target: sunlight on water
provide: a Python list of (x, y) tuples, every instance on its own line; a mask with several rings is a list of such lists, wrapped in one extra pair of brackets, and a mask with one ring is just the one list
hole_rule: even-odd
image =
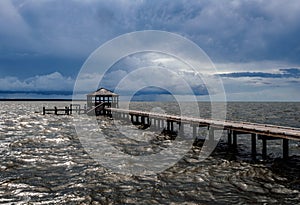
[[(291, 142), (290, 149), (291, 161), (285, 162), (279, 158), (281, 154), (281, 141), (268, 141), (269, 148), (268, 153), (271, 159), (263, 162), (258, 155), (258, 161), (252, 163), (248, 136), (239, 137), (238, 153), (227, 150), (226, 138), (222, 139), (215, 151), (209, 158), (201, 163), (198, 158), (201, 147), (195, 146), (174, 166), (155, 176), (135, 176), (116, 174), (97, 163), (84, 150), (76, 134), (73, 123), (73, 116), (41, 115), (41, 110), (44, 105), (51, 107), (55, 106), (62, 107), (68, 105), (61, 102), (1, 102), (0, 119), (0, 154), (1, 158), (0, 169), (0, 203), (8, 203), (26, 204), (35, 202), (39, 204), (72, 203), (77, 204), (81, 203), (88, 204), (94, 201), (103, 204), (113, 203), (124, 204), (136, 203), (145, 204), (180, 204), (184, 203), (197, 204), (297, 204), (300, 200), (300, 188), (299, 184), (300, 176), (300, 150), (298, 142)], [(228, 118), (232, 120), (239, 120), (288, 126), (300, 127), (299, 115), (300, 111), (300, 103), (228, 103)], [(133, 154), (156, 152), (170, 145), (170, 139), (161, 139), (159, 134), (149, 130), (139, 130), (133, 125), (122, 125), (123, 132), (129, 132), (137, 137), (133, 139), (119, 139), (115, 136), (112, 121), (104, 117), (99, 117), (100, 130), (110, 134), (116, 146), (125, 152)], [(176, 105), (171, 103), (150, 103), (155, 107), (172, 114), (178, 112)], [(209, 117), (209, 104), (200, 102), (201, 117)], [(152, 109), (149, 103), (131, 103), (131, 109)], [(258, 152), (260, 152), (260, 141), (258, 141)]]

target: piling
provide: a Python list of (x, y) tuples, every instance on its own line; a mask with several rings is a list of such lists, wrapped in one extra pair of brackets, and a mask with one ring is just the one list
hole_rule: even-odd
[[(89, 115), (106, 115), (111, 116), (113, 112), (116, 118), (120, 118), (130, 122), (135, 125), (144, 125), (139, 127), (146, 129), (151, 126), (151, 129), (158, 129), (162, 128), (167, 131), (173, 134), (178, 129), (178, 134), (180, 135), (184, 133), (184, 125), (190, 125), (192, 128), (192, 135), (196, 140), (199, 127), (208, 127), (208, 139), (210, 143), (214, 142), (214, 131), (217, 129), (227, 130), (227, 140), (228, 146), (237, 149), (237, 138), (239, 134), (250, 135), (251, 145), (251, 156), (255, 159), (257, 155), (257, 140), (262, 139), (262, 158), (266, 160), (267, 154), (267, 140), (278, 139), (282, 139), (282, 155), (285, 159), (289, 157), (289, 140), (295, 140), (300, 141), (300, 128), (296, 128), (279, 126), (244, 122), (222, 121), (223, 120), (212, 119), (194, 118), (156, 113), (133, 110), (120, 109), (118, 105), (118, 95), (102, 88), (93, 93), (89, 94), (87, 97), (87, 105), (85, 105), (84, 109), (81, 109), (79, 104), (70, 104), (70, 107), (66, 106), (64, 109), (60, 109), (55, 106), (54, 109), (48, 109), (44, 107), (42, 113), (44, 115), (50, 113), (57, 115), (62, 114), (69, 115), (74, 113), (73, 111), (80, 113), (82, 110)], [(174, 130), (174, 122), (176, 126)]]
[(262, 137), (262, 158), (265, 159), (267, 158), (267, 140), (263, 135)]

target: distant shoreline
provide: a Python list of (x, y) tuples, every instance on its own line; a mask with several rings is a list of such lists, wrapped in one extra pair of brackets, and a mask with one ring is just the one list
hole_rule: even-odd
[(69, 101), (67, 102), (74, 101), (86, 101), (86, 99), (74, 99), (76, 100), (70, 99), (0, 99), (0, 101)]
[[(52, 102), (57, 101), (66, 102), (79, 101), (86, 102), (86, 99), (74, 99), (76, 100), (70, 99), (65, 99), (57, 98), (59, 99), (51, 98), (52, 99), (43, 98), (45, 99), (33, 98), (28, 99), (24, 98), (19, 98), (15, 99), (5, 98), (0, 98), (0, 102), (18, 101), (22, 102), (21, 101), (25, 102), (27, 101), (32, 102), (37, 101), (48, 102)], [(226, 103), (300, 103), (300, 101), (227, 101)], [(132, 101), (133, 102), (175, 102), (173, 101), (149, 101), (145, 100), (145, 101), (140, 100)], [(197, 102), (212, 103), (209, 101), (199, 101)], [(128, 102), (126, 101), (119, 101), (122, 102)], [(219, 102), (216, 103), (224, 103), (224, 102)], [(189, 102), (191, 101), (187, 101), (185, 102)]]

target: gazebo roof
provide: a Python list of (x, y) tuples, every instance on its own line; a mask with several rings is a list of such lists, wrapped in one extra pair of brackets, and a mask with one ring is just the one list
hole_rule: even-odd
[(110, 96), (115, 97), (119, 96), (119, 95), (107, 89), (103, 88), (100, 88), (94, 92), (88, 94), (88, 96)]

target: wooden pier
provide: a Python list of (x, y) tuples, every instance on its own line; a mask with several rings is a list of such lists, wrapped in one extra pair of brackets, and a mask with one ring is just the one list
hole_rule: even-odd
[(209, 142), (216, 142), (214, 130), (223, 130), (227, 132), (227, 142), (230, 147), (237, 148), (238, 138), (241, 135), (249, 135), (251, 138), (251, 153), (253, 158), (255, 159), (257, 155), (257, 140), (262, 140), (262, 158), (267, 159), (267, 140), (282, 140), (282, 154), (283, 158), (288, 158), (289, 154), (289, 140), (300, 141), (300, 128), (296, 128), (263, 124), (244, 122), (226, 121), (214, 119), (192, 118), (193, 117), (179, 116), (134, 110), (120, 109), (118, 104), (119, 102), (119, 95), (111, 91), (104, 88), (101, 88), (96, 91), (87, 95), (87, 106), (81, 108), (80, 104), (72, 104), (64, 108), (60, 108), (48, 109), (43, 106), (43, 114), (52, 113), (57, 115), (62, 114), (69, 115), (75, 112), (79, 114), (83, 113), (96, 116), (101, 115), (105, 115), (112, 116), (117, 119), (122, 119), (128, 121), (142, 129), (147, 129), (160, 130), (173, 136), (180, 133), (184, 133), (184, 128), (186, 124), (192, 127), (192, 135), (196, 140), (198, 134), (199, 128), (204, 127), (208, 128), (208, 138)]
[(180, 116), (133, 110), (129, 110), (109, 107), (107, 103), (101, 103), (89, 109), (85, 107), (83, 108), (78, 104), (72, 104), (63, 108), (47, 108), (43, 107), (43, 115), (47, 114), (64, 115), (71, 115), (72, 113), (94, 115), (94, 116), (103, 115), (112, 116), (118, 119), (122, 119), (130, 122), (134, 125), (138, 125), (142, 129), (150, 128), (153, 130), (161, 130), (172, 135), (177, 132), (175, 130), (175, 125), (177, 125), (177, 131), (184, 133), (184, 125), (191, 125), (193, 132), (193, 137), (197, 138), (197, 128), (206, 127), (209, 131), (209, 139), (212, 143), (214, 140), (214, 130), (223, 130), (227, 131), (227, 142), (229, 146), (235, 149), (237, 148), (237, 143), (239, 135), (249, 135), (251, 138), (251, 154), (253, 159), (255, 159), (257, 155), (257, 140), (262, 140), (262, 150), (261, 154), (263, 159), (267, 159), (267, 141), (272, 140), (282, 140), (282, 154), (283, 158), (288, 158), (289, 154), (289, 140), (300, 141), (300, 128), (287, 127), (263, 124), (245, 122), (225, 121), (213, 119), (193, 118)]
[(47, 114), (64, 115), (70, 115), (74, 112), (79, 113), (77, 114), (86, 113), (87, 111), (86, 107), (83, 108), (82, 109), (80, 104), (70, 104), (70, 106), (66, 106), (63, 108), (57, 108), (55, 105), (54, 108), (49, 108), (43, 107), (43, 115)]
[(251, 149), (252, 157), (256, 159), (257, 151), (257, 140), (262, 140), (262, 158), (267, 159), (267, 140), (282, 140), (283, 158), (288, 158), (289, 154), (289, 140), (300, 141), (300, 128), (296, 128), (263, 124), (243, 122), (227, 121), (212, 119), (194, 118), (149, 112), (148, 112), (107, 107), (102, 108), (111, 116), (129, 121), (136, 125), (141, 125), (142, 128), (146, 128), (151, 127), (160, 129), (164, 128), (170, 132), (174, 132), (174, 124), (178, 124), (178, 131), (183, 132), (184, 125), (190, 125), (193, 129), (193, 137), (197, 137), (197, 129), (200, 127), (207, 127), (209, 131), (209, 140), (214, 142), (214, 130), (223, 130), (227, 131), (227, 141), (229, 145), (234, 148), (237, 148), (238, 135), (249, 135), (251, 138)]

